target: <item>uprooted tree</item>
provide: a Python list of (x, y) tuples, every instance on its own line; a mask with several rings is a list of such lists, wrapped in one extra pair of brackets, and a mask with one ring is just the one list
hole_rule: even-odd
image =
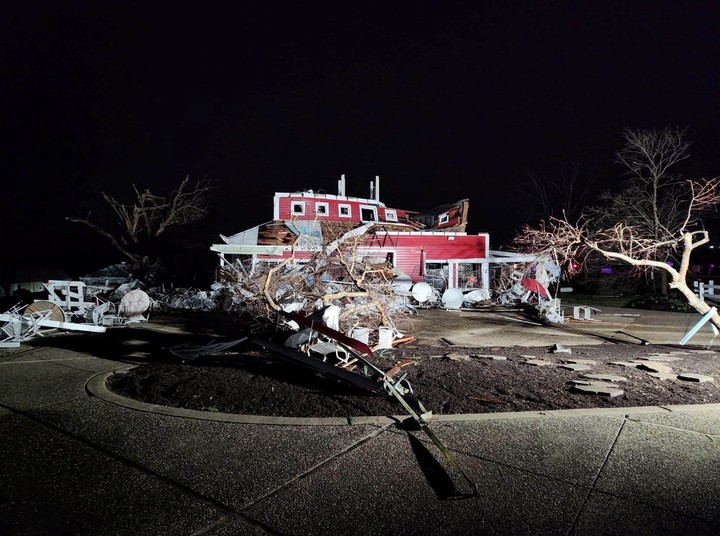
[[(705, 301), (696, 295), (688, 285), (687, 277), (690, 266), (692, 251), (709, 242), (709, 232), (702, 228), (701, 215), (720, 206), (720, 177), (708, 180), (686, 181), (684, 190), (676, 190), (677, 195), (676, 202), (678, 212), (683, 214), (673, 228), (666, 227), (658, 239), (648, 235), (643, 227), (632, 222), (616, 221), (610, 226), (598, 226), (586, 216), (580, 219), (578, 223), (573, 223), (566, 218), (552, 218), (536, 227), (525, 226), (514, 242), (520, 248), (526, 251), (548, 255), (571, 270), (576, 266), (581, 267), (591, 255), (596, 254), (625, 263), (639, 270), (659, 270), (667, 274), (669, 288), (678, 290), (695, 310), (703, 315), (712, 309)], [(677, 268), (666, 262), (668, 251), (680, 260)], [(720, 315), (716, 312), (711, 318), (712, 323), (720, 329)]]
[(110, 230), (90, 220), (90, 215), (86, 218), (66, 218), (69, 222), (82, 223), (108, 239), (112, 246), (130, 261), (134, 275), (142, 279), (155, 259), (159, 240), (163, 239), (169, 230), (196, 222), (204, 218), (208, 212), (207, 195), (212, 187), (211, 181), (205, 179), (196, 181), (192, 187), (189, 176), (182, 180), (177, 188), (167, 195), (156, 195), (148, 189), (140, 190), (133, 184), (133, 189), (136, 196), (135, 202), (131, 204), (124, 204), (114, 197), (102, 192), (103, 198), (112, 210), (118, 227)]

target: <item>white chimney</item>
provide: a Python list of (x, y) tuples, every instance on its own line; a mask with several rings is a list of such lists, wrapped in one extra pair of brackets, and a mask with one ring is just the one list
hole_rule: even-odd
[(379, 176), (375, 176), (375, 199), (379, 204), (380, 200), (380, 194), (379, 196), (380, 188), (380, 180)]
[(343, 174), (342, 173), (341, 177), (338, 182), (338, 196), (344, 197), (345, 195), (345, 175)]

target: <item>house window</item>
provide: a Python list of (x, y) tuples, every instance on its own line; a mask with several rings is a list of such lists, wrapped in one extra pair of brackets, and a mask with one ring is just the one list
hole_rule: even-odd
[(394, 222), (398, 222), (397, 215), (397, 214), (395, 210), (386, 210), (385, 213), (385, 217), (386, 221)]
[(361, 205), (360, 208), (361, 221), (366, 222), (377, 221), (377, 208), (370, 206), (365, 206)]
[(480, 288), (482, 285), (482, 275), (481, 273), (482, 265), (478, 263), (459, 263), (457, 269), (458, 287), (463, 288)]
[(329, 215), (329, 204), (326, 202), (317, 202), (315, 205), (315, 211), (317, 216), (321, 216), (325, 217)]
[(304, 215), (305, 213), (305, 203), (300, 201), (293, 201), (291, 205), (291, 214), (294, 215)]
[(449, 217), (448, 213), (444, 213), (439, 216), (439, 224), (441, 224), (448, 223), (449, 219)]
[(350, 218), (352, 215), (351, 205), (347, 204), (339, 204), (338, 207), (338, 214), (341, 218), (342, 217)]
[(434, 288), (441, 292), (448, 288), (449, 266), (447, 263), (439, 262), (425, 262), (425, 270), (424, 281), (429, 284)]

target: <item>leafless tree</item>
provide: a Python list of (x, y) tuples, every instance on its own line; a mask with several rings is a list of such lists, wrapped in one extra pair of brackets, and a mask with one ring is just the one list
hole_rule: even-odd
[[(617, 221), (611, 227), (599, 228), (586, 218), (574, 223), (565, 218), (552, 218), (535, 228), (526, 226), (515, 240), (515, 245), (524, 251), (549, 255), (571, 269), (577, 265), (582, 265), (590, 254), (599, 254), (608, 259), (614, 259), (642, 270), (659, 270), (667, 275), (669, 288), (676, 289), (681, 292), (691, 306), (704, 315), (711, 308), (688, 287), (687, 278), (692, 252), (709, 241), (708, 232), (701, 228), (699, 217), (705, 211), (714, 209), (720, 205), (720, 177), (708, 180), (685, 181), (685, 202), (678, 200), (682, 205), (682, 217), (676, 234), (658, 239), (648, 235), (645, 229), (624, 221)], [(663, 260), (667, 251), (675, 252), (680, 261), (677, 269)], [(712, 318), (713, 325), (720, 327), (720, 316), (716, 312)]]
[(113, 247), (131, 262), (133, 270), (136, 274), (143, 274), (152, 260), (145, 244), (154, 243), (171, 228), (197, 222), (206, 216), (208, 210), (207, 195), (213, 184), (205, 179), (196, 181), (194, 187), (190, 185), (189, 176), (180, 182), (179, 186), (169, 194), (165, 196), (156, 195), (148, 189), (141, 191), (133, 184), (136, 199), (133, 204), (123, 204), (114, 197), (102, 192), (102, 196), (112, 210), (119, 226), (119, 231), (109, 230), (87, 218), (66, 218), (69, 222), (82, 223), (108, 239)]
[[(600, 196), (600, 205), (586, 209), (585, 214), (599, 228), (611, 227), (620, 220), (634, 229), (635, 234), (658, 243), (672, 243), (683, 228), (689, 192), (683, 179), (673, 171), (673, 167), (690, 156), (688, 151), (690, 143), (685, 136), (686, 131), (675, 127), (667, 127), (662, 129), (626, 129), (623, 133), (624, 146), (616, 155), (616, 162), (624, 166), (628, 179), (623, 190), (614, 193), (606, 192)], [(656, 250), (657, 261), (666, 261), (672, 253), (672, 248)], [(667, 294), (667, 273), (661, 270), (660, 293)]]
[(587, 205), (594, 181), (592, 177), (586, 173), (578, 162), (566, 162), (551, 172), (545, 173), (534, 170), (526, 170), (526, 186), (522, 191), (532, 204), (534, 213), (541, 218), (559, 217), (564, 214), (573, 219), (579, 216), (582, 209)]

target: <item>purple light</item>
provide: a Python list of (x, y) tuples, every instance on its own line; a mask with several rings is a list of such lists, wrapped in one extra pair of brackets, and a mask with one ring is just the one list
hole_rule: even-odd
[(604, 267), (599, 271), (603, 274), (612, 274), (613, 272), (612, 268), (610, 267)]

